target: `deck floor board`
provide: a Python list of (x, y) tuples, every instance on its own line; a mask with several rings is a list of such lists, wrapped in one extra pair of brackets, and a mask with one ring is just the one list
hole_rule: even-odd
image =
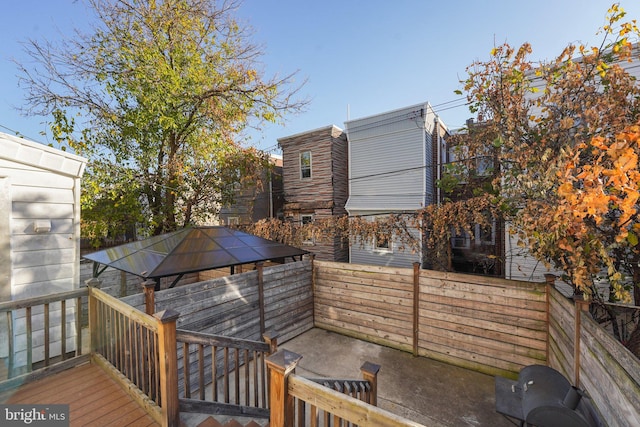
[(158, 425), (149, 414), (131, 398), (121, 386), (112, 379), (98, 366), (88, 363), (21, 386), (9, 393), (3, 393), (1, 401), (7, 404), (69, 404), (70, 426), (105, 426), (109, 425), (126, 426), (154, 426)]

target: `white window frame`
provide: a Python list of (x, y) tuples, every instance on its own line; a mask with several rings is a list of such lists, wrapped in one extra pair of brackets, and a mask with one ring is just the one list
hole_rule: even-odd
[[(311, 179), (313, 175), (312, 170), (312, 155), (311, 151), (306, 150), (308, 151), (301, 151), (299, 157), (300, 175), (300, 179)], [(308, 153), (309, 163), (308, 168), (304, 166), (303, 165), (303, 156)], [(309, 176), (304, 176), (304, 172), (302, 172), (308, 169)]]

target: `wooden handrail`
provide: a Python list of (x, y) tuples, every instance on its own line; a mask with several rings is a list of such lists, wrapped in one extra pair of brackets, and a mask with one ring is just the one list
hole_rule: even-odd
[(153, 315), (158, 321), (158, 346), (160, 378), (162, 417), (162, 427), (177, 427), (180, 421), (179, 416), (178, 381), (177, 351), (176, 346), (176, 322), (179, 316), (178, 312), (168, 309)]
[(151, 316), (129, 305), (97, 288), (91, 288), (91, 296), (97, 300), (109, 305), (113, 309), (124, 315), (134, 321), (155, 332), (158, 332), (158, 325), (156, 320)]
[(263, 342), (224, 336), (192, 331), (178, 329), (176, 332), (176, 338), (178, 342), (186, 342), (190, 344), (197, 344), (221, 347), (229, 347), (252, 351), (269, 352), (270, 348), (269, 344)]
[[(184, 330), (176, 330), (176, 340), (178, 344), (182, 343), (182, 351), (178, 359), (180, 378), (180, 386), (183, 390), (180, 400), (180, 407), (182, 412), (199, 412), (231, 415), (250, 414), (255, 417), (269, 417), (267, 394), (268, 384), (265, 360), (268, 355), (277, 348), (277, 338), (275, 334), (265, 334), (265, 342)], [(191, 393), (197, 391), (199, 400), (192, 399)], [(222, 385), (222, 393), (218, 388), (220, 381)], [(208, 388), (212, 392), (206, 397)]]
[[(317, 409), (327, 412), (345, 421), (356, 424), (361, 427), (374, 426), (393, 426), (424, 427), (423, 425), (409, 420), (344, 394), (323, 386), (298, 375), (292, 374), (287, 377), (286, 386), (288, 395), (307, 402), (313, 402)], [(293, 424), (271, 424), (275, 427), (293, 426)]]
[[(376, 407), (365, 400), (367, 399), (376, 400), (377, 376), (380, 366), (367, 362), (361, 368), (364, 380), (311, 380), (295, 375), (295, 369), (302, 356), (287, 350), (283, 350), (269, 357), (267, 361), (270, 369), (270, 381), (271, 411), (270, 426), (275, 427), (289, 427), (306, 425), (308, 416), (312, 425), (317, 425), (316, 421), (320, 411), (324, 412), (325, 424), (345, 425), (344, 422), (364, 427), (369, 426), (398, 426), (417, 427), (424, 426)], [(305, 404), (311, 405), (307, 414)], [(364, 385), (365, 380), (368, 385), (368, 391)], [(322, 385), (329, 381), (329, 386)], [(337, 392), (334, 388), (341, 389)]]
[[(75, 326), (75, 344), (74, 357), (82, 355), (81, 326), (79, 312), (81, 308), (81, 298), (87, 295), (89, 291), (86, 287), (74, 290), (53, 294), (4, 302), (0, 303), (0, 311), (6, 318), (6, 326), (9, 337), (8, 344), (7, 379), (15, 377), (21, 377), (28, 374), (28, 379), (35, 376), (28, 373), (60, 363), (68, 359), (67, 350), (67, 340), (69, 331), (67, 327), (67, 300), (75, 300), (75, 308), (76, 314), (72, 322)], [(24, 338), (26, 350), (26, 365), (17, 367), (15, 363), (16, 353), (13, 334), (16, 329), (14, 325), (16, 318), (24, 323)], [(38, 325), (38, 330), (43, 332), (44, 340), (40, 345), (43, 349), (43, 359), (34, 361), (33, 318), (36, 307), (42, 307), (43, 320), (42, 325)], [(60, 354), (52, 357), (51, 346), (54, 336), (50, 330), (57, 326), (61, 327), (59, 337), (55, 337), (56, 341), (60, 340)], [(51, 304), (59, 304), (59, 319), (52, 321), (51, 317), (52, 309)], [(20, 310), (24, 310), (24, 313), (14, 314)]]
[(171, 310), (166, 310), (151, 316), (92, 286), (89, 291), (89, 312), (93, 359), (105, 369), (115, 379), (123, 384), (131, 396), (146, 407), (151, 416), (163, 426), (175, 426), (179, 425), (178, 375), (176, 337), (176, 321), (179, 315)]
[(0, 312), (4, 312), (53, 303), (81, 297), (88, 295), (89, 290), (86, 287), (84, 288), (47, 295), (10, 301), (0, 302)]

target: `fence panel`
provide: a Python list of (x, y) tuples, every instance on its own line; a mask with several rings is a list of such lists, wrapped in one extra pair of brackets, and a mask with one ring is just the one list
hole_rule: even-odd
[(413, 322), (413, 269), (408, 269), (383, 267), (315, 261), (315, 285), (314, 294), (315, 326), (407, 351), (412, 350)]
[(546, 285), (542, 283), (521, 282), (471, 275), (420, 270), (419, 320), (419, 354), (448, 363), (494, 375), (513, 376), (523, 367), (532, 364), (544, 364), (546, 360), (547, 339), (546, 302)]

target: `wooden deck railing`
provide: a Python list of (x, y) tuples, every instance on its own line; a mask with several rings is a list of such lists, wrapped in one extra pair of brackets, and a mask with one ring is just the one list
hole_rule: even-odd
[(144, 395), (158, 406), (162, 406), (159, 348), (159, 321), (153, 317), (139, 311), (96, 288), (90, 288), (89, 309), (89, 322), (91, 334), (91, 351), (96, 361), (106, 370), (117, 376), (121, 375), (136, 386)]
[[(270, 370), (271, 427), (281, 427), (358, 426), (363, 427), (372, 426), (425, 427), (420, 424), (408, 420), (377, 407), (377, 373), (380, 367), (366, 362), (361, 369), (368, 387), (362, 385), (360, 379), (353, 382), (348, 380), (314, 380), (295, 375), (295, 368), (302, 356), (284, 349), (266, 359)], [(354, 393), (353, 389), (364, 389), (364, 393)], [(329, 386), (323, 385), (327, 381)], [(353, 384), (347, 387), (348, 382)]]
[(366, 361), (360, 368), (363, 379), (341, 379), (319, 378), (318, 379), (308, 378), (312, 381), (341, 393), (349, 395), (359, 400), (377, 406), (377, 375), (381, 366)]
[(26, 380), (35, 379), (43, 374), (65, 369), (80, 361), (71, 359), (82, 355), (81, 299), (89, 294), (87, 288), (80, 289), (56, 294), (0, 303), (0, 323), (5, 323), (7, 364), (4, 368), (2, 386), (7, 388)]
[[(179, 401), (181, 412), (191, 412), (269, 418), (268, 395), (268, 378), (265, 359), (277, 349), (277, 338), (269, 333), (264, 336), (265, 342), (248, 340), (182, 330), (177, 330), (177, 341), (182, 344), (178, 354), (181, 397)], [(197, 399), (192, 399), (192, 394), (197, 394)], [(197, 377), (192, 382), (192, 376)]]

